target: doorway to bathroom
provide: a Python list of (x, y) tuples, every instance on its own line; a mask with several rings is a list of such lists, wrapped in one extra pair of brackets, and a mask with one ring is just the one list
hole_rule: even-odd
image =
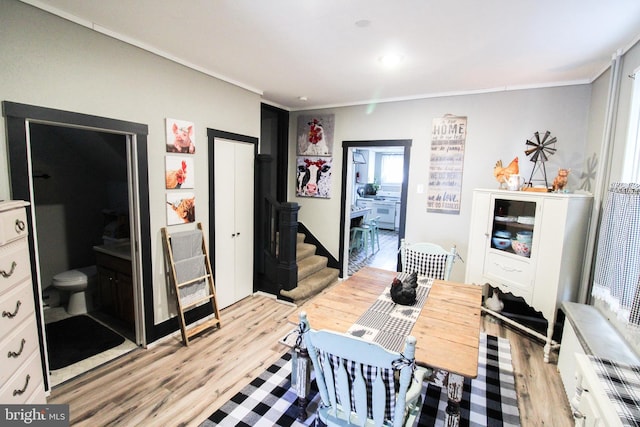
[[(136, 348), (133, 283), (131, 260), (131, 244), (127, 149), (127, 135), (38, 123), (30, 125), (30, 142), (33, 188), (32, 206), (37, 230), (36, 241), (37, 245), (51, 386), (55, 386), (110, 359)], [(60, 276), (70, 277), (70, 281), (75, 281), (77, 276), (87, 278), (87, 286), (81, 302), (82, 307), (73, 306), (71, 294)], [(115, 332), (122, 339), (112, 338), (103, 327)]]
[[(146, 139), (148, 132), (147, 125), (3, 101), (3, 112), (6, 118), (12, 199), (28, 201), (27, 216), (32, 281), (35, 298), (35, 314), (43, 357), (42, 362), (46, 390), (124, 353), (145, 345), (148, 337), (154, 338), (153, 313), (147, 309), (153, 298), (150, 265), (149, 217), (139, 214), (149, 210), (148, 196)], [(129, 289), (129, 297), (124, 299), (117, 297), (119, 288)], [(119, 266), (108, 259), (122, 261)], [(75, 297), (82, 294), (82, 303)]]

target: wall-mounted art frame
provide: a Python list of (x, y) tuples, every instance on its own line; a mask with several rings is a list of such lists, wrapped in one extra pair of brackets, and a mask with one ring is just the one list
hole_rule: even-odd
[(441, 118), (434, 118), (432, 124), (432, 136), (430, 156), (427, 198), (427, 212), (454, 214), (460, 213), (462, 183), (467, 123), (467, 116), (460, 116), (446, 115)]
[(331, 177), (332, 157), (319, 157), (297, 156), (296, 183), (296, 196), (301, 197), (330, 198), (331, 194)]
[(166, 121), (166, 151), (169, 152), (174, 153), (195, 154), (195, 134), (193, 122), (167, 118)]
[(173, 156), (169, 155), (165, 157), (165, 189), (193, 189), (195, 180), (194, 177), (194, 162), (193, 157), (187, 156)]
[(167, 222), (167, 225), (175, 225), (195, 222), (195, 197), (193, 192), (169, 192), (166, 196)]
[(334, 114), (320, 114), (318, 115), (302, 115), (298, 117), (297, 136), (297, 155), (304, 156), (331, 156), (333, 151), (333, 142), (335, 123)]

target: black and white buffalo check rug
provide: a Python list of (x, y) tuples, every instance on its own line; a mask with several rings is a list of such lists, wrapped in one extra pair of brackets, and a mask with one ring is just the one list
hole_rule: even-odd
[[(297, 397), (290, 387), (291, 357), (288, 351), (282, 357), (203, 422), (199, 427), (224, 426), (294, 426), (298, 427), (313, 425), (319, 398), (315, 381), (313, 380), (308, 411), (310, 415), (304, 423), (296, 420), (297, 409), (296, 405)], [(461, 404), (461, 426), (520, 426), (509, 340), (481, 333), (478, 378), (471, 380), (465, 379), (463, 397)], [(417, 426), (439, 427), (444, 425), (446, 402), (446, 390), (426, 381), (423, 389), (424, 403)]]

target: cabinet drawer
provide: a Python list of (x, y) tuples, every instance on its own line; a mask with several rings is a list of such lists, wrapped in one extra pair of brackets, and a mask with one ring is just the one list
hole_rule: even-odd
[(21, 238), (27, 235), (27, 230), (26, 209), (12, 209), (6, 211), (0, 212), (0, 245), (3, 245), (7, 243)]
[(30, 277), (30, 265), (28, 248), (26, 240), (23, 240), (0, 247), (0, 296), (9, 291), (16, 285), (24, 281)]
[(4, 384), (13, 372), (17, 371), (22, 364), (24, 364), (31, 354), (38, 351), (38, 336), (35, 322), (32, 318), (28, 320), (12, 331), (0, 344), (0, 384)]
[(25, 281), (17, 286), (7, 293), (0, 296), (0, 340), (4, 340), (5, 336), (9, 335), (9, 333), (20, 326), (24, 322), (28, 321), (33, 322), (34, 306), (34, 299), (30, 281)]
[(40, 362), (39, 352), (33, 352), (27, 362), (22, 365), (20, 370), (15, 373), (6, 383), (1, 386), (0, 393), (0, 401), (4, 404), (18, 404), (33, 400), (34, 393), (38, 396), (37, 391), (43, 387), (41, 360)]
[(489, 251), (485, 260), (484, 273), (487, 277), (498, 282), (497, 285), (502, 285), (502, 287), (513, 288), (513, 292), (524, 297), (530, 299), (532, 290), (533, 276), (533, 267), (527, 259), (517, 256), (510, 256), (493, 251)]

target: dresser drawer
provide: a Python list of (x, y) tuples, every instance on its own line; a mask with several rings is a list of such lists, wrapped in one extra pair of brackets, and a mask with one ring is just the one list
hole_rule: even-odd
[(0, 212), (0, 245), (3, 245), (7, 243), (21, 238), (27, 235), (28, 231), (27, 228), (26, 209), (12, 209), (10, 210)]
[(26, 240), (14, 242), (5, 246), (0, 247), (0, 297), (5, 293), (11, 290), (11, 288), (29, 278), (31, 273), (28, 246)]
[(38, 335), (36, 327), (36, 322), (31, 318), (24, 322), (18, 327), (13, 329), (0, 343), (0, 384), (4, 384), (14, 372), (18, 370), (22, 364), (24, 364), (31, 354), (38, 351)]
[(484, 273), (486, 277), (494, 281), (496, 286), (500, 286), (504, 290), (511, 291), (530, 300), (532, 292), (533, 276), (533, 268), (531, 264), (527, 259), (515, 255), (511, 256), (493, 251), (489, 251), (485, 260)]
[(0, 295), (0, 340), (4, 340), (5, 336), (9, 335), (10, 332), (21, 325), (24, 321), (29, 321), (33, 322), (34, 316), (34, 300), (33, 293), (30, 281), (26, 281), (11, 289), (8, 293)]
[(18, 404), (33, 400), (33, 395), (38, 396), (39, 389), (43, 387), (42, 370), (39, 352), (35, 352), (29, 358), (13, 376), (9, 378), (8, 382), (0, 386), (0, 401), (4, 404)]

